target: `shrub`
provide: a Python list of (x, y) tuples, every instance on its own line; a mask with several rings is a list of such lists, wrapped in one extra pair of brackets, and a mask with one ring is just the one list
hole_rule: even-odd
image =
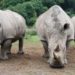
[(11, 6), (8, 8), (19, 13), (23, 16), (24, 16), (24, 17), (26, 20), (28, 26), (33, 26), (34, 23), (36, 19), (36, 13), (34, 8), (31, 2), (25, 2), (21, 4), (17, 4), (17, 5), (13, 7)]
[(37, 14), (37, 16), (38, 16), (44, 12), (48, 9), (47, 7), (43, 6), (42, 1), (43, 0), (31, 0), (33, 6)]

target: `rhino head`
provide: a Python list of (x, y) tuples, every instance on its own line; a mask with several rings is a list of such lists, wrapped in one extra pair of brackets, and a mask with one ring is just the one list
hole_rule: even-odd
[(74, 29), (73, 24), (72, 24), (70, 19), (68, 15), (58, 6), (55, 6), (51, 8), (51, 14), (48, 18), (47, 16), (48, 19), (46, 19), (46, 25), (47, 29), (46, 27), (47, 31), (48, 41), (49, 57), (50, 55), (49, 61), (48, 61), (51, 67), (65, 67), (63, 66), (67, 63), (66, 54), (66, 44), (68, 40), (74, 39)]

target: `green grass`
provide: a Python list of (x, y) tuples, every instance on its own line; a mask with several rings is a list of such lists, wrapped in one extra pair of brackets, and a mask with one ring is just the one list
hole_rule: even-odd
[(72, 47), (75, 47), (75, 42), (73, 41), (72, 41), (68, 44)]
[(40, 41), (39, 37), (36, 35), (27, 35), (25, 39), (25, 42), (30, 43), (39, 43)]
[(39, 43), (40, 41), (39, 37), (38, 37), (36, 32), (35, 27), (31, 28), (28, 28), (26, 31), (25, 42), (30, 43)]

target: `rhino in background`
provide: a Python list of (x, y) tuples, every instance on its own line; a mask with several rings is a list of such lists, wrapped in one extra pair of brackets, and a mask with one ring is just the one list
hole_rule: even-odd
[(1, 51), (0, 58), (3, 59), (8, 59), (8, 53), (10, 53), (10, 50), (13, 42), (16, 42), (14, 41), (19, 40), (19, 52), (17, 53), (23, 54), (23, 38), (25, 34), (26, 23), (24, 18), (20, 15), (17, 13), (10, 10), (0, 10), (0, 39)]
[(44, 57), (49, 57), (49, 60), (48, 61), (51, 67), (59, 68), (64, 67), (64, 66), (67, 62), (66, 55), (66, 42), (70, 40), (74, 40), (74, 28), (70, 18), (64, 11), (60, 6), (56, 5), (53, 6), (47, 11), (40, 16), (39, 17), (36, 22), (35, 24), (36, 26), (37, 34), (38, 34), (43, 45), (45, 51), (44, 53)]

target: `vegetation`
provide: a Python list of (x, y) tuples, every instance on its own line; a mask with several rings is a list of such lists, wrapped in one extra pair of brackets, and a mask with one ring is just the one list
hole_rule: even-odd
[(73, 16), (75, 13), (75, 0), (0, 0), (0, 9), (10, 9), (17, 12), (23, 16), (24, 16), (24, 17), (26, 20), (28, 26), (31, 27), (33, 26), (35, 22), (37, 17), (44, 12), (53, 5), (57, 4), (61, 6), (70, 16)]

